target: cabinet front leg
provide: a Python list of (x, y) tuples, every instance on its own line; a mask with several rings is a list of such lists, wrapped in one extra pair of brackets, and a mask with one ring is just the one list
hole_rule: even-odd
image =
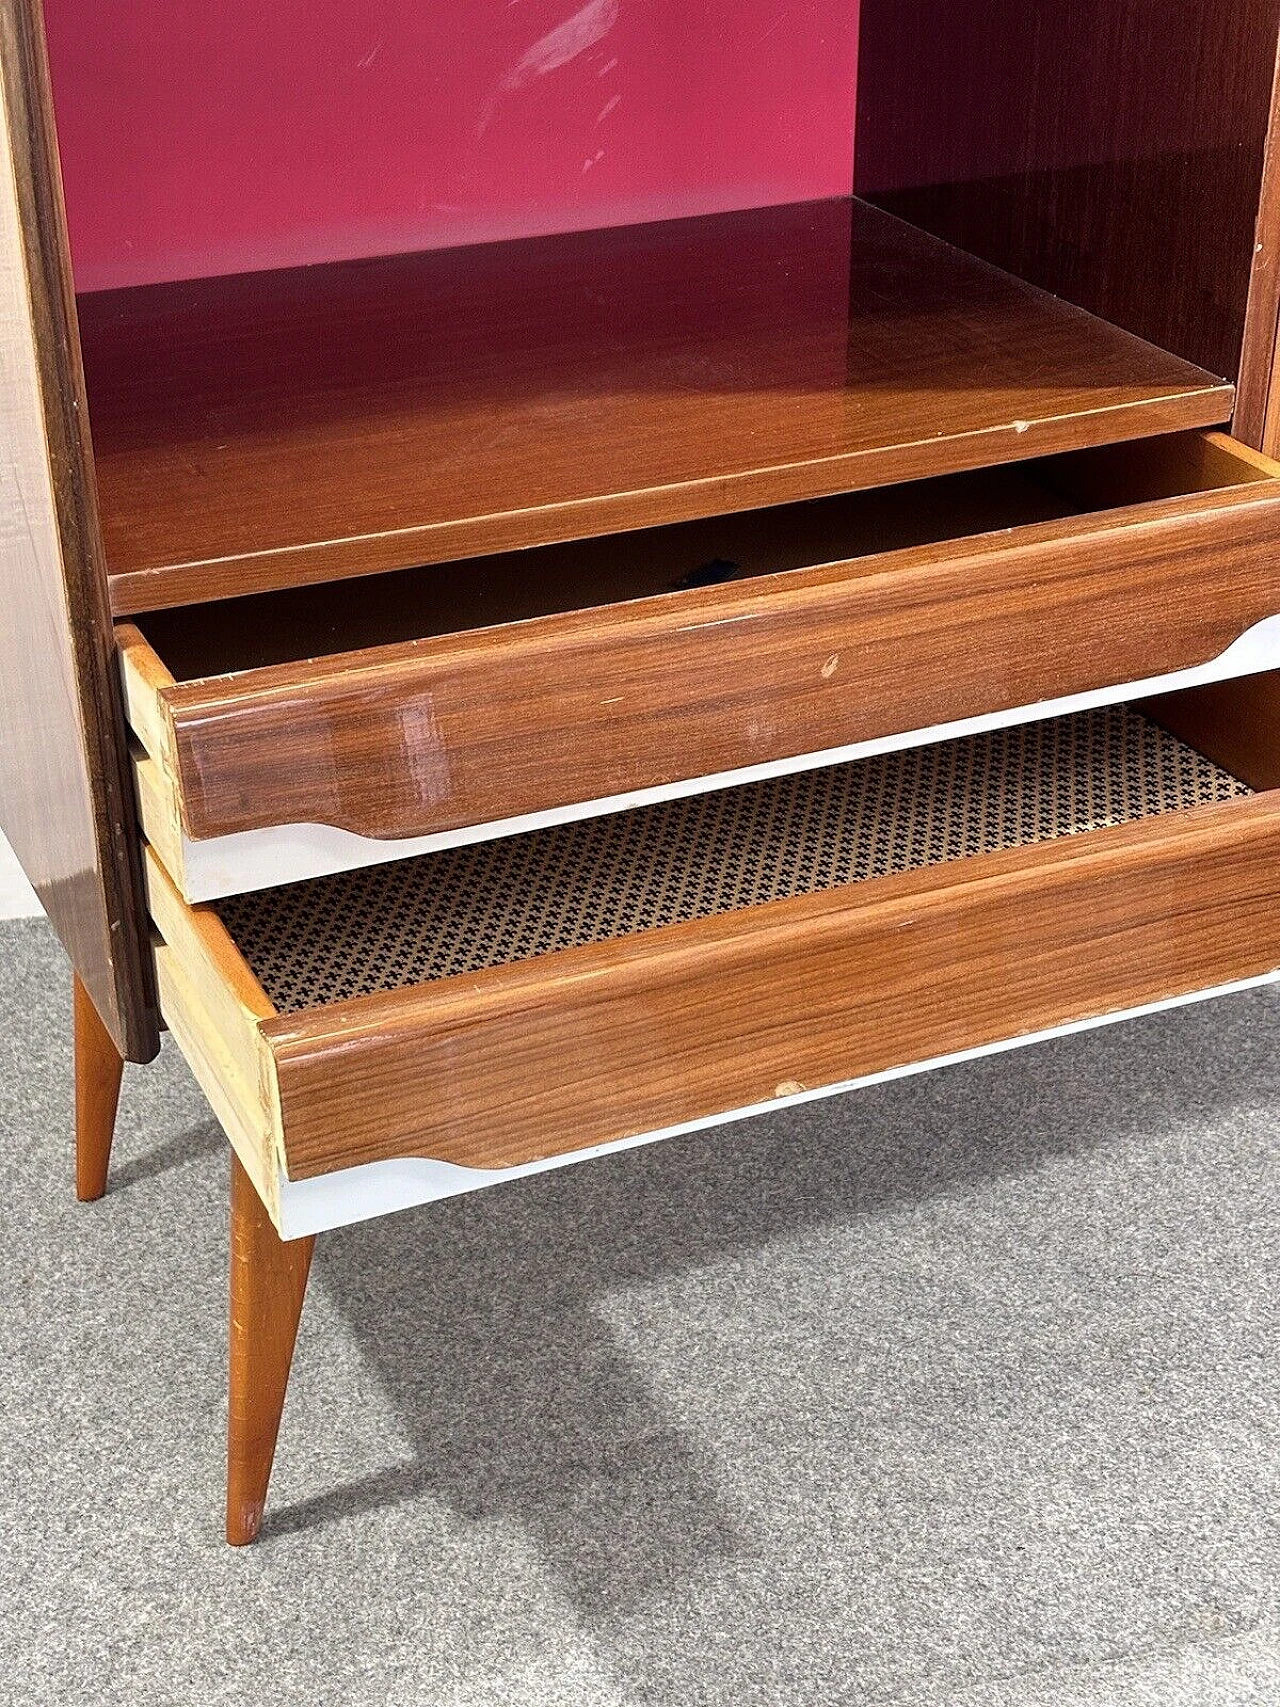
[(76, 1188), (79, 1201), (94, 1201), (104, 1196), (121, 1086), (124, 1062), (79, 977), (73, 979), (75, 1111), (76, 1133)]
[(231, 1188), (230, 1320), (227, 1539), (233, 1546), (253, 1542), (260, 1528), (295, 1343), (315, 1241), (314, 1236), (287, 1242), (280, 1239), (248, 1175), (233, 1153)]

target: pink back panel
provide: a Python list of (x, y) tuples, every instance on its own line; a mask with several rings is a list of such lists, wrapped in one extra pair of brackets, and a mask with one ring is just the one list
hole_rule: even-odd
[(843, 195), (852, 189), (857, 0), (386, 0), (45, 0), (77, 284), (81, 290), (283, 266)]

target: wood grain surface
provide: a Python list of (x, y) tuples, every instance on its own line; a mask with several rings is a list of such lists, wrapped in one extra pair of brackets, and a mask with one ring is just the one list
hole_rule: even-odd
[(380, 260), (83, 297), (81, 316), (113, 606), (119, 614), (738, 510), (1226, 420), (1232, 394), (1208, 376), (863, 204), (838, 201)]
[(1274, 382), (1280, 336), (1280, 54), (1278, 50), (1267, 127), (1254, 232), (1254, 245), (1238, 379), (1237, 403), (1231, 428), (1235, 436), (1273, 455), (1280, 446), (1280, 393)]
[(73, 977), (73, 1008), (76, 1148), (76, 1194), (81, 1202), (97, 1201), (105, 1194), (124, 1066), (123, 1059), (79, 976)]
[[(159, 846), (279, 824), (320, 822), (376, 839), (423, 835), (745, 767), (1208, 663), (1257, 621), (1280, 611), (1280, 481), (1261, 477), (1275, 469), (1219, 437), (1187, 435), (1049, 464), (1041, 475), (1074, 502), (1115, 502), (1127, 491), (1148, 502), (839, 563), (821, 561), (839, 551), (839, 530), (809, 539), (818, 567), (322, 658), (300, 611), (290, 632), (303, 661), (177, 684), (137, 630), (121, 625), (132, 720), (153, 761), (144, 797)], [(768, 550), (743, 539), (743, 518), (729, 545), (749, 567), (768, 562)], [(1159, 498), (1185, 481), (1237, 479), (1239, 486)], [(246, 650), (261, 645), (248, 621)]]
[(1073, 0), (1068, 6), (1025, 5), (1022, 0), (956, 5), (949, 0), (863, 0), (860, 21), (856, 186), (933, 232), (1220, 374), (1236, 377), (1254, 267), (1256, 313), (1263, 314), (1276, 254), (1273, 231), (1255, 252), (1255, 234), (1280, 20), (1280, 0), (1124, 0)]
[(232, 1546), (252, 1543), (259, 1533), (315, 1241), (314, 1237), (282, 1242), (248, 1175), (234, 1154), (231, 1159), (231, 1223), (228, 1448), (226, 1535)]
[(0, 822), (120, 1053), (138, 1061), (152, 1058), (160, 1043), (131, 799), (125, 771), (126, 748), (97, 519), (39, 4), (37, 0), (0, 0), (0, 581)]
[(284, 1164), (274, 1066), (259, 1030), (260, 1021), (276, 1012), (212, 910), (184, 905), (152, 849), (145, 850), (148, 901), (158, 936), (155, 957), (162, 1010), (166, 1022), (270, 1216), (279, 1220), (279, 1183)]
[(1259, 790), (1280, 788), (1280, 672), (1266, 672), (1211, 685), (1187, 693), (1157, 696), (1141, 703), (1143, 711), (1187, 743)]
[(395, 1155), (420, 1154), (473, 1166), (513, 1165), (919, 1060), (1268, 971), (1280, 965), (1280, 799), (1263, 795), (675, 926), (384, 997), (361, 998), (261, 1024), (278, 1071), (289, 1176), (295, 1179)]

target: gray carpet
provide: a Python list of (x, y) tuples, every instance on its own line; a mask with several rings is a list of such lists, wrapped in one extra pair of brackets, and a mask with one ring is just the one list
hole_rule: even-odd
[(0, 924), (0, 1111), (8, 1205), (0, 1328), (0, 1694), (16, 1703), (296, 1703), (391, 1707), (674, 1707), (878, 1703), (987, 1707), (1235, 1707), (1280, 1701), (1277, 1565), (1280, 996), (1255, 992), (652, 1148), (328, 1236), (318, 1251), (262, 1542), (239, 1553), (220, 1544), (225, 1328), (226, 1147), (176, 1054), (129, 1074), (109, 1198), (84, 1208), (72, 1201), (66, 973), (44, 925)]

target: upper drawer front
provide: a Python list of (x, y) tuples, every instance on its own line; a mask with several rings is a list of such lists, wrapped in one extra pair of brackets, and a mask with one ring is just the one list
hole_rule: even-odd
[[(897, 490), (902, 515), (880, 509), (855, 543), (864, 554), (837, 562), (840, 514), (807, 506), (701, 526), (689, 550), (710, 552), (708, 575), (781, 560), (789, 570), (651, 597), (655, 573), (646, 566), (632, 581), (595, 546), (605, 603), (528, 617), (541, 593), (525, 584), (506, 606), (524, 619), (237, 670), (235, 644), (217, 656), (222, 673), (175, 681), (162, 646), (127, 624), (120, 629), (130, 719), (150, 758), (139, 770), (144, 825), (182, 891), (195, 900), (413, 852), (403, 838), (432, 838), (681, 784), (1017, 708), (1211, 666), (1251, 627), (1280, 612), (1280, 470), (1220, 435), (1194, 433), (1033, 465), (1048, 518), (994, 530), (1000, 514), (1037, 515), (1025, 496), (974, 503), (954, 481)], [(681, 529), (617, 542), (620, 560), (650, 549), (680, 569)], [(946, 526), (950, 515), (989, 530), (866, 554), (865, 536), (894, 543)], [(791, 568), (797, 546), (752, 542), (786, 518), (818, 566)], [(586, 602), (592, 585), (578, 558), (580, 586), (544, 596)], [(377, 596), (374, 582), (342, 588), (353, 609)], [(465, 577), (488, 572), (482, 562), (451, 568), (465, 609)], [(254, 658), (254, 609), (244, 607), (244, 658)], [(326, 831), (270, 838), (273, 826), (326, 826)], [(540, 571), (537, 554), (523, 555), (525, 583)], [(302, 605), (295, 647), (311, 647)], [(323, 617), (329, 645), (335, 633), (331, 596)]]

